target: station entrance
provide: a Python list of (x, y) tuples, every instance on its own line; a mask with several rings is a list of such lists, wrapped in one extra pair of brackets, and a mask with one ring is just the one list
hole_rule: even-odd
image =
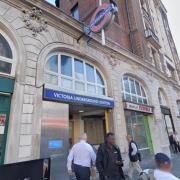
[(87, 133), (88, 139), (88, 143), (89, 143), (95, 147), (97, 147), (104, 142), (104, 139), (105, 135), (109, 128), (108, 121), (108, 113), (106, 109), (96, 107), (88, 106), (80, 106), (70, 105), (69, 108), (69, 137), (70, 147), (77, 142), (78, 142), (80, 134), (84, 132)]
[(79, 141), (79, 138), (82, 133), (87, 133), (88, 139), (88, 143), (92, 145), (96, 150), (104, 141), (105, 134), (109, 131), (109, 109), (113, 109), (114, 105), (113, 99), (109, 98), (102, 99), (88, 96), (84, 96), (65, 92), (48, 89), (44, 89), (44, 93), (43, 98), (42, 105), (41, 130), (41, 137), (40, 158), (51, 158), (51, 178), (54, 180), (59, 180), (58, 177), (62, 177), (63, 180), (68, 180), (67, 167), (66, 169), (67, 158), (69, 151), (73, 145)]

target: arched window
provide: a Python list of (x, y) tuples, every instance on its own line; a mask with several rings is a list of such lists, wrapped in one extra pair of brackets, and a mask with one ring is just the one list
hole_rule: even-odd
[(15, 66), (14, 68), (15, 61), (13, 60), (13, 56), (11, 48), (8, 42), (1, 33), (0, 31), (0, 73), (7, 74), (11, 75), (14, 74)]
[(97, 69), (96, 67), (85, 61), (75, 57), (63, 54), (56, 53), (49, 56), (47, 62), (46, 60), (45, 69), (45, 79), (46, 83), (60, 88), (60, 89), (69, 90), (75, 92), (84, 94), (99, 95), (105, 96), (106, 95), (106, 91), (105, 84), (103, 78), (101, 74)]
[(167, 106), (167, 104), (164, 94), (160, 88), (158, 91), (158, 96), (159, 104), (165, 106)]
[(178, 116), (180, 117), (180, 100), (177, 100), (177, 106), (178, 110), (177, 108), (178, 112)]
[(135, 79), (129, 76), (125, 75), (122, 80), (122, 88), (123, 98), (124, 100), (129, 101), (136, 103), (144, 104), (148, 104), (148, 102), (144, 89), (139, 82)]

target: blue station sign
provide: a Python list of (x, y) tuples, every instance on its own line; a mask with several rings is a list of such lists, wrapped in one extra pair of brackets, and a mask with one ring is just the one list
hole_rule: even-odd
[(44, 92), (43, 97), (45, 100), (57, 101), (62, 102), (76, 103), (89, 105), (103, 107), (109, 108), (113, 108), (114, 106), (114, 102), (113, 100), (98, 98), (87, 96), (80, 95), (76, 94), (69, 93), (61, 91), (54, 90), (50, 89), (44, 88)]

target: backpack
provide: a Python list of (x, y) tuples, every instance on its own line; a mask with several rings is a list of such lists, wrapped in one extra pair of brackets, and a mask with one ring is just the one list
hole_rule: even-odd
[(148, 172), (148, 174), (144, 172), (141, 173), (138, 180), (156, 180), (155, 176), (154, 175), (154, 170), (150, 169)]

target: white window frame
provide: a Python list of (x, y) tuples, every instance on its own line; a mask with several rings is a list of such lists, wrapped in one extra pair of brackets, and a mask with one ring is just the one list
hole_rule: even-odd
[[(46, 59), (44, 66), (44, 78), (46, 74), (53, 75), (57, 77), (58, 79), (58, 84), (56, 85), (51, 84), (47, 82), (46, 82), (45, 78), (44, 80), (46, 84), (49, 87), (55, 89), (60, 89), (60, 90), (72, 92), (78, 94), (88, 95), (98, 97), (107, 97), (107, 85), (105, 79), (105, 78), (99, 69), (99, 68), (90, 62), (73, 55), (67, 53), (55, 52), (50, 54), (49, 54)], [(71, 57), (72, 63), (72, 77), (64, 75), (61, 74), (61, 56), (63, 55)], [(75, 76), (75, 70), (74, 66), (75, 62), (75, 59), (82, 61), (83, 63), (84, 76), (84, 80), (78, 80)], [(58, 71), (57, 73), (52, 71), (47, 70), (45, 66), (49, 59), (53, 56), (54, 56), (57, 55), (58, 57)], [(86, 63), (94, 68), (95, 81), (94, 83), (87, 81), (87, 76), (86, 67)], [(64, 88), (61, 86), (61, 82), (62, 78), (64, 78), (72, 81), (72, 89), (68, 89)], [(83, 83), (84, 85), (84, 91), (76, 90), (75, 88), (75, 84), (76, 82)], [(99, 84), (97, 81), (96, 71), (98, 71), (102, 78), (104, 83), (104, 85)], [(87, 85), (91, 85), (95, 86), (95, 95), (93, 92), (91, 95), (91, 93), (87, 91)], [(105, 89), (105, 93), (104, 95), (100, 94), (98, 94), (98, 87), (103, 88)]]
[(158, 101), (160, 96), (161, 102), (159, 100), (159, 104), (163, 106), (167, 106), (167, 102), (163, 91), (160, 89), (158, 91)]
[(10, 63), (12, 64), (11, 69), (11, 73), (9, 74), (10, 73), (6, 73), (0, 72), (0, 75), (12, 76), (13, 77), (15, 76), (16, 64), (17, 61), (16, 60), (17, 55), (16, 54), (15, 48), (12, 41), (8, 36), (8, 35), (1, 30), (0, 31), (0, 35), (2, 35), (6, 40), (9, 45), (12, 52), (12, 59), (2, 56), (0, 56), (0, 60), (5, 62)]
[[(146, 103), (144, 103), (144, 99), (145, 100), (147, 101), (147, 106), (149, 104), (146, 92), (142, 85), (139, 81), (132, 77), (127, 75), (124, 75), (122, 78), (122, 94), (124, 98), (122, 99), (126, 100), (126, 94), (127, 94), (129, 95), (131, 100), (130, 101), (138, 104), (142, 104), (146, 104)], [(130, 92), (126, 92), (125, 90), (124, 77), (127, 77), (128, 78), (128, 82), (130, 90)], [(130, 80), (133, 80), (135, 88), (135, 93), (136, 94), (132, 93), (132, 89), (131, 85)], [(136, 85), (135, 86), (136, 81), (139, 85), (140, 87), (140, 94), (142, 95), (138, 95)], [(141, 98), (142, 99), (143, 103), (139, 103), (138, 100), (138, 98)], [(135, 102), (133, 100), (133, 96), (136, 97), (137, 101)], [(142, 90), (142, 88), (145, 94), (145, 98), (143, 95)]]

